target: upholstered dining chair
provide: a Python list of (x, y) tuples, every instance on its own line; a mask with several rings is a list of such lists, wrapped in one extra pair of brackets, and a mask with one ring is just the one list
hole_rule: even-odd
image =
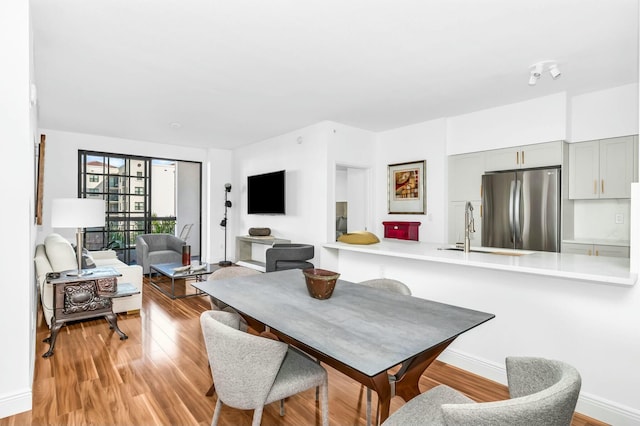
[[(358, 282), (357, 284), (369, 287), (386, 290), (395, 293), (409, 296), (412, 294), (410, 288), (400, 281), (394, 279), (384, 278), (377, 278)], [(372, 392), (370, 388), (367, 388), (366, 422), (367, 426), (371, 425), (371, 406)], [(390, 384), (392, 385), (392, 397), (395, 395), (395, 376), (389, 375)]]
[[(218, 397), (211, 426), (217, 426), (223, 404), (239, 409), (254, 410), (252, 426), (260, 425), (263, 411), (265, 405), (318, 386), (321, 388), (321, 410), (323, 426), (328, 426), (328, 372), (321, 366), (301, 353), (288, 347), (286, 343), (242, 332), (238, 329), (240, 318), (236, 313), (220, 311), (206, 311), (201, 314), (201, 325), (212, 373), (215, 378)], [(282, 404), (280, 415), (284, 415)]]
[(308, 261), (314, 257), (314, 246), (310, 244), (290, 243), (281, 243), (279, 244), (274, 244), (266, 250), (265, 254), (266, 262), (265, 271), (270, 272), (282, 270), (314, 268), (314, 265)]
[(459, 392), (445, 385), (440, 385), (414, 398), (396, 411), (384, 422), (382, 426), (427, 425), (531, 426), (570, 426), (581, 387), (581, 376), (575, 368), (560, 361), (530, 357), (506, 357), (506, 364), (508, 384), (510, 399), (493, 402), (477, 403)]
[[(260, 274), (260, 272), (253, 269), (240, 266), (228, 266), (216, 270), (208, 276), (207, 280), (216, 280), (227, 279), (236, 277)], [(210, 296), (211, 310), (226, 310), (235, 312), (230, 307), (212, 296)], [(241, 330), (246, 331), (247, 327), (246, 323), (241, 317)]]
[[(260, 274), (260, 272), (253, 269), (240, 266), (228, 266), (216, 270), (208, 276), (207, 280), (216, 280)], [(237, 313), (234, 309), (220, 301), (212, 296), (209, 296), (210, 299), (211, 309), (215, 311), (223, 311)], [(241, 315), (240, 318), (239, 329), (246, 332), (248, 329), (248, 325), (245, 319)], [(215, 392), (215, 384), (212, 384), (208, 391), (206, 392), (206, 396), (212, 396)]]

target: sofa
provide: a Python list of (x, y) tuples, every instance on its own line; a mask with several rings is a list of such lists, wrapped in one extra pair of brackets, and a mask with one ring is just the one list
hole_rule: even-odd
[[(50, 272), (59, 272), (73, 269), (77, 269), (77, 260), (76, 253), (70, 242), (60, 235), (53, 233), (46, 237), (44, 243), (36, 245), (34, 258), (35, 268), (35, 274), (40, 294), (44, 317), (49, 327), (51, 326), (53, 299), (53, 287), (46, 283), (46, 275)], [(118, 259), (115, 251), (110, 250), (86, 252), (83, 256), (88, 264), (95, 264), (95, 267), (112, 267), (123, 276), (117, 277), (117, 282), (124, 282), (132, 284), (140, 290), (140, 294), (127, 297), (113, 299), (113, 312), (118, 313), (136, 311), (140, 310), (142, 305), (142, 291), (143, 287), (142, 268), (137, 265), (128, 265)]]

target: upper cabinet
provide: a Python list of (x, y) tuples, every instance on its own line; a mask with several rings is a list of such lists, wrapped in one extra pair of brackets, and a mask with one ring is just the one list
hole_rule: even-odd
[(574, 199), (623, 198), (630, 198), (631, 183), (637, 180), (637, 135), (569, 144), (569, 198)]
[(448, 192), (450, 201), (481, 200), (481, 191), (482, 175), (485, 170), (485, 152), (475, 152), (473, 153), (448, 156), (449, 185)]
[(563, 141), (550, 142), (486, 151), (486, 171), (492, 171), (553, 166), (561, 165), (563, 158)]

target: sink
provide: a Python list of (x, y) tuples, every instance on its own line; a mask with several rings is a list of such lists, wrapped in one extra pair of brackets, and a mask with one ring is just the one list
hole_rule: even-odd
[[(470, 249), (470, 252), (476, 253), (480, 253), (497, 255), (516, 256), (520, 256), (529, 254), (534, 253), (530, 251), (518, 250), (507, 249), (493, 248), (487, 248), (483, 247), (481, 248), (476, 248)], [(457, 251), (464, 252), (464, 249), (461, 247), (444, 247), (442, 248), (438, 248), (438, 250)]]

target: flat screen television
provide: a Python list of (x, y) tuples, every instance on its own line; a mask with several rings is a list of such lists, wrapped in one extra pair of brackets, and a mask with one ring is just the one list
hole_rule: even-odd
[(285, 214), (285, 170), (257, 175), (248, 176), (247, 181), (248, 205), (248, 214)]

